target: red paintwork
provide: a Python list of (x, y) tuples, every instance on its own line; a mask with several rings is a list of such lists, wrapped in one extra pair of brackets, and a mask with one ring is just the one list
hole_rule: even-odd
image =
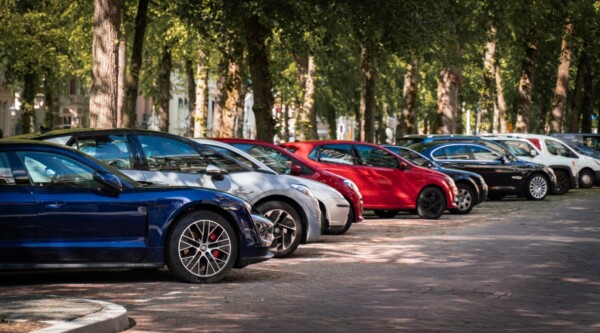
[(297, 176), (314, 180), (329, 185), (341, 193), (350, 203), (355, 213), (355, 222), (359, 222), (363, 220), (363, 201), (362, 196), (349, 188), (344, 183), (344, 178), (326, 170), (322, 167), (300, 156), (298, 156), (276, 145), (262, 141), (248, 139), (226, 138), (212, 138), (212, 139), (231, 144), (235, 143), (259, 145), (271, 148), (289, 157), (294, 161), (294, 165), (302, 165), (312, 170), (314, 173), (309, 175), (304, 173)]
[[(320, 167), (347, 178), (356, 183), (362, 193), (364, 209), (383, 210), (390, 209), (411, 210), (416, 209), (417, 199), (420, 192), (424, 187), (432, 185), (439, 187), (445, 192), (448, 209), (454, 208), (455, 189), (451, 188), (445, 180), (445, 175), (439, 172), (417, 166), (388, 150), (382, 147), (372, 144), (353, 141), (321, 140), (317, 141), (291, 142), (280, 145), (285, 148), (296, 148), (295, 154), (307, 160), (311, 167)], [(351, 165), (311, 160), (307, 157), (318, 145), (339, 144), (364, 145), (381, 149), (397, 157), (400, 161), (406, 163), (409, 167), (404, 170), (400, 169), (369, 166)]]

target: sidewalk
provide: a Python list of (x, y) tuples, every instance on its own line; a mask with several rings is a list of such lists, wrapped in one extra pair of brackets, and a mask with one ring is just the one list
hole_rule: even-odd
[[(28, 323), (42, 323), (50, 326), (34, 331), (38, 333), (97, 333), (120, 332), (130, 327), (126, 309), (122, 306), (106, 302), (94, 300), (54, 297), (38, 298), (34, 296), (28, 297), (11, 297), (0, 299), (0, 323), (23, 323), (24, 327)], [(0, 327), (0, 333), (25, 332), (16, 325), (11, 324), (5, 329)]]

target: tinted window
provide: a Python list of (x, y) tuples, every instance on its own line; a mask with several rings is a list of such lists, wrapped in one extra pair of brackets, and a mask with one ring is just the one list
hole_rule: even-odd
[(139, 136), (139, 140), (148, 165), (149, 170), (156, 171), (168, 171), (175, 172), (196, 173), (205, 170), (208, 164), (207, 160), (186, 143), (173, 139), (157, 136)]
[(15, 180), (12, 173), (8, 159), (8, 157), (6, 153), (0, 153), (0, 185), (5, 184), (13, 185), (15, 184)]
[(501, 141), (512, 154), (516, 156), (521, 156), (530, 157), (531, 155), (532, 148), (528, 143), (521, 141), (510, 141), (506, 140), (508, 141)]
[(398, 160), (395, 156), (388, 152), (382, 149), (375, 147), (363, 145), (355, 145), (363, 165), (391, 168), (398, 168), (399, 164)]
[(65, 156), (55, 154), (40, 152), (18, 152), (17, 155), (24, 165), (26, 170), (33, 185), (44, 186), (56, 186), (73, 187), (94, 189), (99, 187), (99, 184), (93, 180), (93, 169), (77, 161)]
[(233, 144), (238, 148), (243, 150), (255, 158), (264, 163), (279, 174), (289, 174), (290, 172), (293, 161), (290, 157), (272, 148), (258, 145), (244, 144)]
[(345, 144), (335, 144), (331, 145), (325, 145), (317, 147), (318, 153), (319, 161), (323, 162), (344, 164), (351, 165), (355, 165), (357, 164), (352, 153), (352, 149), (351, 145)]
[(500, 158), (500, 156), (494, 152), (486, 148), (478, 146), (469, 146), (469, 150), (470, 148), (472, 155), (473, 153), (474, 160), (485, 161), (491, 161), (496, 160)]
[(468, 160), (469, 158), (468, 152), (466, 147), (462, 145), (450, 145), (452, 146), (447, 146), (443, 148), (445, 152), (446, 158), (446, 159), (451, 160)]
[(118, 169), (131, 169), (132, 165), (129, 148), (125, 137), (121, 135), (96, 135), (94, 136), (86, 136), (78, 137), (73, 147), (110, 165)]
[(402, 149), (399, 149), (395, 150), (391, 150), (400, 156), (419, 166), (430, 167), (431, 163), (428, 159), (421, 155), (415, 152), (408, 150)]

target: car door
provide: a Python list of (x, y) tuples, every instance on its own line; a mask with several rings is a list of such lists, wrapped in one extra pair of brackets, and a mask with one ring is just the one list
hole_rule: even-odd
[[(523, 178), (523, 174), (519, 169), (517, 164), (500, 156), (495, 152), (485, 147), (473, 145), (467, 145), (470, 155), (470, 157), (473, 161), (473, 165), (479, 168), (479, 172), (487, 181), (489, 188), (511, 190), (518, 188)], [(468, 171), (477, 172), (475, 171), (467, 168)]]
[[(14, 174), (9, 161), (9, 154), (5, 152), (0, 152), (0, 263), (18, 263), (34, 262), (36, 258), (37, 242), (36, 244), (37, 224), (37, 214), (34, 197), (27, 187), (27, 177), (25, 184), (18, 182)], [(16, 173), (20, 172), (15, 170)]]
[(115, 261), (138, 262), (142, 260), (146, 252), (147, 214), (147, 207), (144, 197), (133, 190), (126, 190), (118, 194), (98, 190), (102, 187), (93, 179), (94, 169), (73, 157), (51, 152), (33, 151), (19, 151), (16, 155), (29, 176), (30, 182), (29, 189), (33, 195), (38, 215), (38, 225), (37, 242), (40, 262), (77, 262), (84, 261), (107, 262)]
[(368, 145), (354, 144), (360, 163), (356, 168), (369, 179), (373, 190), (373, 200), (374, 204), (370, 207), (377, 207), (378, 205), (383, 209), (393, 207), (412, 207), (416, 201), (416, 192), (419, 191), (409, 185), (412, 184), (404, 170), (401, 170), (399, 160), (397, 157), (383, 149)]

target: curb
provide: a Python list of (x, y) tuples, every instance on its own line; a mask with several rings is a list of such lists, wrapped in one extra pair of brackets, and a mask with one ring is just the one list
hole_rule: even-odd
[(123, 331), (129, 327), (129, 320), (127, 314), (127, 310), (122, 306), (112, 303), (94, 300), (85, 300), (103, 307), (100, 311), (88, 314), (70, 321), (62, 322), (52, 326), (32, 332), (30, 333), (109, 333)]

